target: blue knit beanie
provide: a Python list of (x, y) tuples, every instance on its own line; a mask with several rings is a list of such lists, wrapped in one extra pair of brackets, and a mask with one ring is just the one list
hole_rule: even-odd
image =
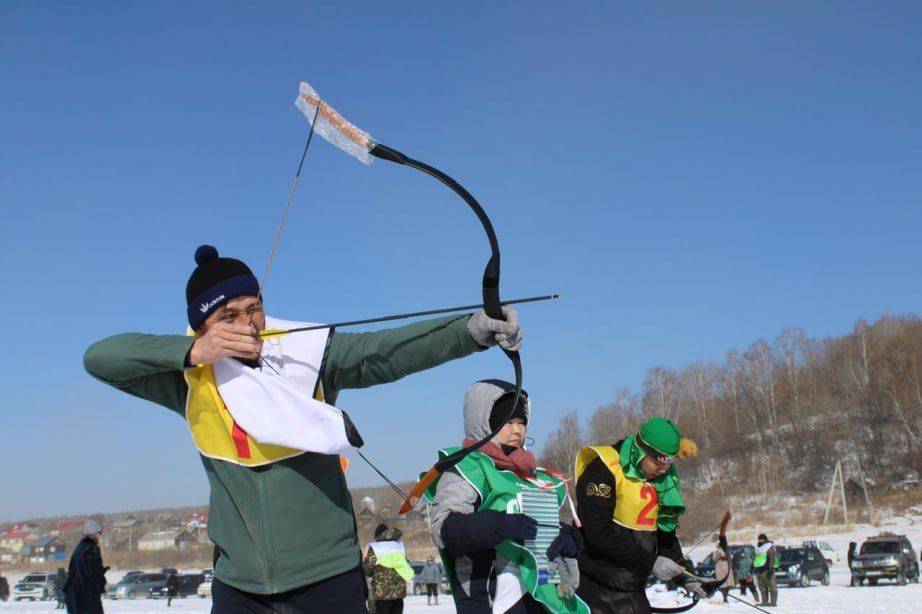
[(260, 296), (259, 282), (247, 265), (240, 260), (220, 257), (216, 248), (210, 245), (202, 245), (195, 251), (195, 259), (197, 266), (188, 280), (186, 291), (188, 320), (192, 330), (198, 330), (210, 314), (232, 299), (241, 296)]

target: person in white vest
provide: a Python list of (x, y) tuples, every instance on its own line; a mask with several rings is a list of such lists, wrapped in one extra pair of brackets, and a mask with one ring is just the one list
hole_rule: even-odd
[(371, 576), (371, 583), (373, 607), (368, 608), (376, 614), (400, 614), (403, 610), (404, 602), (407, 592), (407, 583), (413, 579), (414, 572), (407, 559), (405, 546), (401, 540), (402, 532), (398, 528), (380, 524), (374, 531), (373, 541), (366, 546), (363, 567), (367, 574)]
[(777, 606), (777, 586), (775, 572), (780, 563), (780, 558), (772, 541), (768, 539), (766, 534), (762, 533), (757, 536), (757, 547), (754, 555), (753, 570), (757, 579), (759, 592), (762, 600), (759, 605), (766, 606)]

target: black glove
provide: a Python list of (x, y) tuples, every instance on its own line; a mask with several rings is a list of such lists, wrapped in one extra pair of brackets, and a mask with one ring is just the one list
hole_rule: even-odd
[(510, 539), (521, 542), (535, 539), (537, 533), (537, 521), (532, 517), (522, 514), (511, 514), (505, 513), (500, 516), (499, 534), (505, 539)]
[(547, 557), (550, 562), (561, 556), (565, 558), (576, 558), (581, 552), (583, 545), (582, 535), (573, 526), (565, 524), (561, 524), (559, 534), (552, 542), (547, 550)]

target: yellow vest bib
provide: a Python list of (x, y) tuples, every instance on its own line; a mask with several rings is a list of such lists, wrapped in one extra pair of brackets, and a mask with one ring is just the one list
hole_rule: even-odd
[[(259, 443), (235, 422), (220, 394), (213, 367), (209, 365), (199, 365), (185, 370), (184, 374), (188, 387), (185, 416), (194, 442), (200, 453), (207, 457), (251, 467), (264, 465), (300, 455), (304, 451), (273, 444)], [(311, 337), (299, 339), (299, 343), (308, 342), (313, 351), (296, 353), (304, 368), (299, 380), (302, 386), (313, 387), (313, 398), (324, 402), (322, 383), (316, 376), (319, 369), (328, 339), (328, 330), (305, 333)], [(269, 328), (286, 329), (309, 323), (281, 320), (267, 316), (266, 323)], [(342, 470), (346, 467), (346, 460), (340, 456)], [(187, 329), (187, 334), (193, 335), (193, 331)]]
[[(186, 405), (186, 418), (194, 442), (200, 453), (205, 456), (246, 466), (259, 466), (301, 455), (302, 451), (271, 444), (261, 444), (252, 439), (246, 432), (235, 423), (220, 395), (211, 365), (202, 365), (185, 370), (185, 378), (189, 388)], [(322, 387), (318, 381), (314, 396), (315, 399), (323, 401)]]
[[(597, 457), (601, 459), (614, 477), (616, 502), (613, 514), (613, 521), (629, 529), (639, 531), (655, 531), (659, 508), (657, 491), (653, 485), (645, 481), (632, 479), (626, 476), (622, 469), (618, 452), (611, 446), (587, 447), (580, 448), (576, 461), (575, 473), (577, 481), (587, 466)], [(609, 489), (607, 485), (590, 483), (586, 487), (595, 491), (589, 494), (606, 497), (611, 495), (603, 491)]]

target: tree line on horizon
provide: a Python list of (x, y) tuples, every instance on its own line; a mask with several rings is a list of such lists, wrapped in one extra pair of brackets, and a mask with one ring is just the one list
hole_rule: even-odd
[(675, 369), (658, 365), (651, 367), (638, 391), (618, 387), (612, 401), (596, 408), (583, 424), (575, 410), (564, 415), (542, 449), (541, 462), (570, 475), (578, 448), (588, 444), (609, 444), (634, 432), (642, 421), (657, 414), (677, 422), (684, 436), (697, 441), (699, 456), (681, 462), (682, 481), (700, 489), (746, 484), (748, 492), (767, 495), (828, 489), (833, 468), (840, 459), (850, 480), (858, 480), (863, 473), (870, 485), (886, 486), (922, 468), (922, 455), (918, 438), (922, 424), (922, 319), (914, 315), (894, 317), (884, 316), (871, 324), (860, 318), (849, 334), (825, 339), (808, 338), (800, 328), (786, 328), (772, 340), (758, 339), (743, 350), (730, 350), (722, 362), (700, 361)]

